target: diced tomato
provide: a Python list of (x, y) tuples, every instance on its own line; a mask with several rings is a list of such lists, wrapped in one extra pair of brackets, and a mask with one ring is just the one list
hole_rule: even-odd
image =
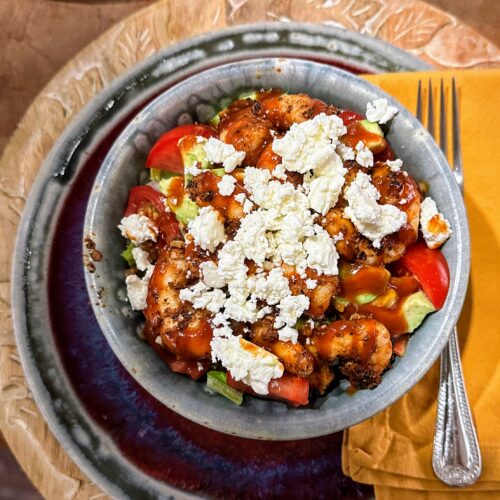
[(347, 110), (343, 110), (345, 111), (340, 112), (338, 116), (342, 119), (343, 122), (346, 126), (351, 123), (357, 121), (362, 120), (365, 118), (363, 116), (353, 111)]
[(187, 135), (191, 134), (208, 138), (216, 136), (216, 132), (210, 127), (205, 125), (190, 124), (177, 127), (167, 132), (160, 137), (151, 149), (146, 162), (146, 167), (166, 170), (170, 172), (182, 174), (184, 169), (181, 155), (178, 144), (180, 139)]
[(404, 335), (402, 335), (397, 338), (393, 340), (393, 351), (397, 356), (401, 357), (405, 354), (409, 338), (408, 334)]
[(387, 141), (386, 147), (380, 152), (374, 155), (374, 161), (375, 163), (379, 161), (381, 162), (385, 162), (389, 160), (392, 161), (396, 158), (395, 152), (389, 144)]
[(125, 217), (139, 212), (140, 209), (146, 204), (151, 204), (160, 212), (165, 212), (165, 197), (160, 193), (151, 187), (149, 186), (136, 186), (130, 190), (129, 195), (128, 204), (124, 214)]
[(441, 251), (436, 249), (429, 249), (424, 241), (420, 240), (408, 248), (401, 260), (402, 265), (406, 267), (415, 277), (421, 285), (425, 293), (434, 306), (439, 309), (443, 306), (448, 292), (450, 281), (450, 275), (447, 262)]
[(193, 360), (176, 360), (169, 363), (170, 368), (173, 372), (187, 375), (191, 377), (191, 379), (196, 380), (205, 374), (208, 370), (211, 364), (209, 360), (203, 360), (199, 361)]
[(179, 239), (183, 239), (182, 234), (179, 227), (179, 223), (176, 218), (174, 214), (170, 212), (164, 212), (161, 216), (158, 221), (158, 226), (166, 244), (168, 245), (174, 240)]
[[(286, 373), (280, 378), (271, 380), (268, 386), (269, 394), (265, 397), (276, 400), (285, 402), (293, 406), (307, 405), (309, 401), (309, 384), (308, 380), (291, 374)], [(256, 394), (251, 387), (240, 381), (235, 381), (228, 372), (227, 380), (227, 384), (236, 389), (253, 395), (262, 397), (262, 395)]]

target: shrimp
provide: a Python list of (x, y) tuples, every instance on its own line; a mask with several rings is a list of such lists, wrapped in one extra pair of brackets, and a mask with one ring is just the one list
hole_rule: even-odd
[[(337, 276), (318, 275), (317, 272), (309, 268), (306, 271), (307, 276), (304, 280), (296, 271), (295, 267), (284, 263), (281, 266), (285, 277), (289, 280), (289, 285), (293, 295), (297, 295), (304, 294), (310, 299), (310, 304), (308, 309), (305, 314), (312, 318), (320, 319), (324, 315), (330, 304), (332, 298), (339, 289), (339, 281)], [(307, 279), (315, 281), (316, 285), (314, 289), (309, 289), (306, 284)]]
[(179, 289), (187, 286), (187, 279), (186, 275), (187, 267), (183, 249), (171, 248), (162, 253), (157, 262), (149, 283), (146, 309), (143, 311), (146, 318), (146, 331), (150, 340), (156, 342), (159, 335), (163, 345), (179, 359), (204, 359), (210, 357), (210, 343), (212, 336), (212, 330), (208, 320), (208, 313), (203, 310), (194, 310), (190, 304), (182, 301), (179, 296)]
[[(403, 256), (407, 247), (417, 240), (420, 212), (421, 194), (418, 186), (414, 179), (402, 172), (393, 172), (385, 162), (379, 162), (369, 170), (350, 165), (346, 165), (348, 169), (344, 190), (346, 189), (358, 171), (367, 172), (371, 177), (373, 185), (379, 190), (380, 194), (379, 204), (392, 204), (407, 214), (407, 222), (400, 230), (383, 238), (379, 249), (374, 248), (370, 240), (359, 233), (352, 222), (343, 216), (343, 209), (345, 205), (345, 199), (341, 199), (336, 207), (332, 209), (321, 219), (320, 223), (333, 238), (337, 237), (336, 248), (340, 255), (348, 261), (362, 261), (372, 265), (378, 265), (395, 261)], [(343, 237), (339, 238), (341, 232)]]
[(228, 144), (232, 144), (236, 150), (245, 152), (244, 166), (254, 166), (262, 150), (267, 143), (272, 140), (271, 129), (271, 123), (259, 115), (260, 109), (260, 103), (251, 99), (243, 99), (234, 102), (226, 109), (221, 114), (221, 118), (218, 127), (219, 139)]
[(311, 353), (300, 343), (293, 344), (292, 342), (279, 340), (278, 333), (274, 326), (274, 316), (268, 316), (251, 325), (250, 340), (257, 345), (266, 349), (276, 355), (283, 364), (286, 371), (303, 377), (307, 377), (313, 372), (314, 366), (314, 359)]
[(328, 325), (324, 325), (314, 330), (310, 338), (311, 346), (316, 352), (319, 358), (330, 362), (338, 359), (340, 369), (348, 378), (352, 386), (358, 389), (373, 388), (379, 384), (383, 373), (389, 365), (392, 355), (392, 344), (389, 332), (383, 324), (373, 319), (336, 320)]
[(311, 119), (323, 112), (328, 115), (337, 114), (338, 110), (333, 106), (304, 94), (282, 94), (277, 96), (273, 95), (262, 100), (260, 109), (261, 115), (271, 122), (274, 127), (281, 132), (285, 132), (295, 123), (301, 123)]

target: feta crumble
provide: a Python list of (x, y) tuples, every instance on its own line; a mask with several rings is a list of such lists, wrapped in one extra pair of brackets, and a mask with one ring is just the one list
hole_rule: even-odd
[(146, 216), (137, 214), (133, 214), (122, 218), (118, 228), (123, 236), (137, 245), (141, 244), (149, 240), (156, 242), (156, 240), (158, 233), (158, 229), (152, 220)]
[(319, 275), (338, 275), (338, 261), (339, 257), (333, 240), (329, 234), (321, 226), (315, 226), (315, 235), (308, 237), (304, 243), (304, 248), (307, 253), (307, 266), (317, 271)]
[(154, 265), (149, 265), (143, 278), (141, 278), (136, 275), (130, 275), (126, 277), (127, 296), (133, 310), (141, 311), (147, 307), (147, 298), (149, 282), (154, 270)]
[(389, 167), (392, 172), (397, 172), (401, 171), (402, 165), (403, 165), (403, 161), (400, 159), (396, 159), (394, 160), (387, 160), (386, 163)]
[(371, 177), (362, 172), (358, 172), (356, 177), (346, 190), (344, 194), (349, 205), (344, 209), (344, 216), (352, 221), (358, 231), (370, 240), (375, 248), (380, 248), (382, 238), (397, 231), (407, 222), (407, 214), (392, 205), (379, 205), (376, 201), (380, 198), (380, 194), (376, 188), (371, 182)]
[(276, 328), (280, 328), (286, 325), (294, 327), (300, 317), (309, 307), (310, 302), (308, 297), (304, 295), (289, 295), (280, 301), (278, 305), (279, 313), (275, 320), (274, 325)]
[(424, 238), (428, 247), (432, 249), (438, 248), (451, 236), (452, 232), (449, 222), (440, 212), (439, 214), (435, 201), (430, 197), (426, 197), (421, 204), (420, 225)]
[(135, 261), (137, 269), (140, 271), (146, 271), (150, 264), (151, 264), (150, 261), (148, 253), (139, 247), (136, 247), (132, 249), (132, 255)]
[(315, 289), (317, 286), (317, 280), (312, 279), (308, 279), (304, 282), (306, 283), (306, 287), (311, 290)]
[(290, 342), (294, 344), (298, 343), (298, 332), (296, 329), (289, 326), (285, 326), (279, 330), (278, 331), (278, 339), (284, 342)]
[(195, 309), (200, 309), (204, 308), (213, 313), (218, 313), (223, 306), (226, 299), (226, 295), (222, 290), (218, 289), (211, 290), (201, 281), (200, 281), (189, 288), (180, 289), (179, 298), (183, 301), (187, 301), (192, 303)]
[(213, 288), (220, 288), (224, 287), (227, 283), (223, 276), (219, 272), (218, 267), (216, 263), (212, 261), (208, 261), (200, 263), (200, 269), (202, 276), (203, 283), (207, 286)]
[(240, 337), (233, 336), (228, 338), (220, 337), (214, 337), (211, 342), (212, 360), (215, 362), (220, 361), (225, 368), (230, 372), (232, 377), (237, 381), (241, 381), (250, 386), (258, 394), (264, 395), (268, 393), (268, 386), (271, 379), (279, 378), (283, 375), (284, 369), (283, 365), (275, 355), (258, 346), (247, 341)]
[(366, 109), (366, 117), (368, 121), (384, 124), (391, 120), (398, 112), (398, 110), (395, 106), (389, 105), (387, 99), (381, 98), (368, 103)]
[(233, 176), (228, 175), (224, 175), (218, 183), (218, 185), (219, 193), (223, 196), (229, 196), (233, 193), (235, 188), (236, 180)]
[(189, 222), (188, 227), (189, 231), (193, 237), (195, 244), (208, 251), (213, 252), (218, 245), (226, 241), (226, 235), (224, 229), (224, 225), (217, 211), (210, 206), (200, 208), (198, 215), (194, 219)]
[(360, 140), (355, 147), (356, 151), (356, 162), (360, 165), (366, 168), (373, 167), (374, 163), (374, 159), (373, 154), (367, 146)]
[(338, 154), (343, 161), (354, 160), (355, 158), (355, 154), (354, 149), (340, 142), (337, 146), (336, 150)]
[(202, 138), (204, 143), (204, 148), (206, 155), (208, 161), (213, 164), (222, 164), (226, 172), (229, 173), (235, 170), (235, 168), (241, 165), (245, 157), (245, 152), (241, 152), (236, 150), (233, 145), (224, 142), (214, 138), (210, 138), (207, 140)]
[(347, 130), (340, 118), (335, 115), (328, 116), (322, 113), (312, 119), (301, 123), (294, 123), (282, 138), (275, 138), (272, 144), (272, 148), (275, 153), (281, 156), (284, 168), (290, 171), (305, 173), (310, 170), (314, 170), (335, 160), (337, 154), (335, 150), (339, 137), (345, 134)]

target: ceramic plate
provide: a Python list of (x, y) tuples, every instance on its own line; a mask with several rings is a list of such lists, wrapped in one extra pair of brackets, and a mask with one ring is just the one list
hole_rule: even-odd
[(24, 369), (35, 399), (56, 437), (75, 461), (93, 481), (114, 497), (144, 498), (202, 496), (233, 498), (264, 496), (312, 497), (325, 492), (334, 497), (370, 496), (370, 488), (358, 485), (342, 475), (340, 463), (341, 434), (334, 434), (304, 441), (273, 442), (257, 441), (229, 436), (201, 427), (170, 411), (140, 387), (126, 371), (111, 350), (96, 321), (85, 286), (81, 247), (85, 211), (94, 180), (105, 156), (128, 120), (156, 95), (188, 76), (228, 61), (271, 55), (319, 60), (357, 72), (405, 71), (427, 69), (426, 65), (409, 55), (378, 40), (335, 28), (297, 24), (262, 24), (255, 26), (243, 26), (189, 40), (160, 52), (124, 74), (90, 102), (62, 135), (42, 166), (27, 203), (19, 231), (13, 270), (13, 308), (16, 338)]

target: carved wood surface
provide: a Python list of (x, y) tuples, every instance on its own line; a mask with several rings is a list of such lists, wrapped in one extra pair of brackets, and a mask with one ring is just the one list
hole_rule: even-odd
[(44, 496), (50, 498), (100, 498), (105, 496), (73, 463), (52, 435), (33, 401), (20, 364), (13, 336), (10, 306), (10, 272), (15, 235), (25, 201), (40, 165), (57, 138), (75, 115), (95, 94), (117, 76), (160, 48), (194, 35), (238, 24), (268, 20), (317, 22), (340, 26), (384, 39), (420, 57), (437, 67), (452, 68), (500, 66), (500, 50), (472, 29), (452, 16), (420, 1), (387, 0), (191, 0), (164, 0), (147, 7), (119, 23), (80, 52), (54, 77), (33, 102), (7, 145), (0, 163), (0, 240), (2, 244), (0, 255), (0, 389), (0, 429), (24, 470)]

